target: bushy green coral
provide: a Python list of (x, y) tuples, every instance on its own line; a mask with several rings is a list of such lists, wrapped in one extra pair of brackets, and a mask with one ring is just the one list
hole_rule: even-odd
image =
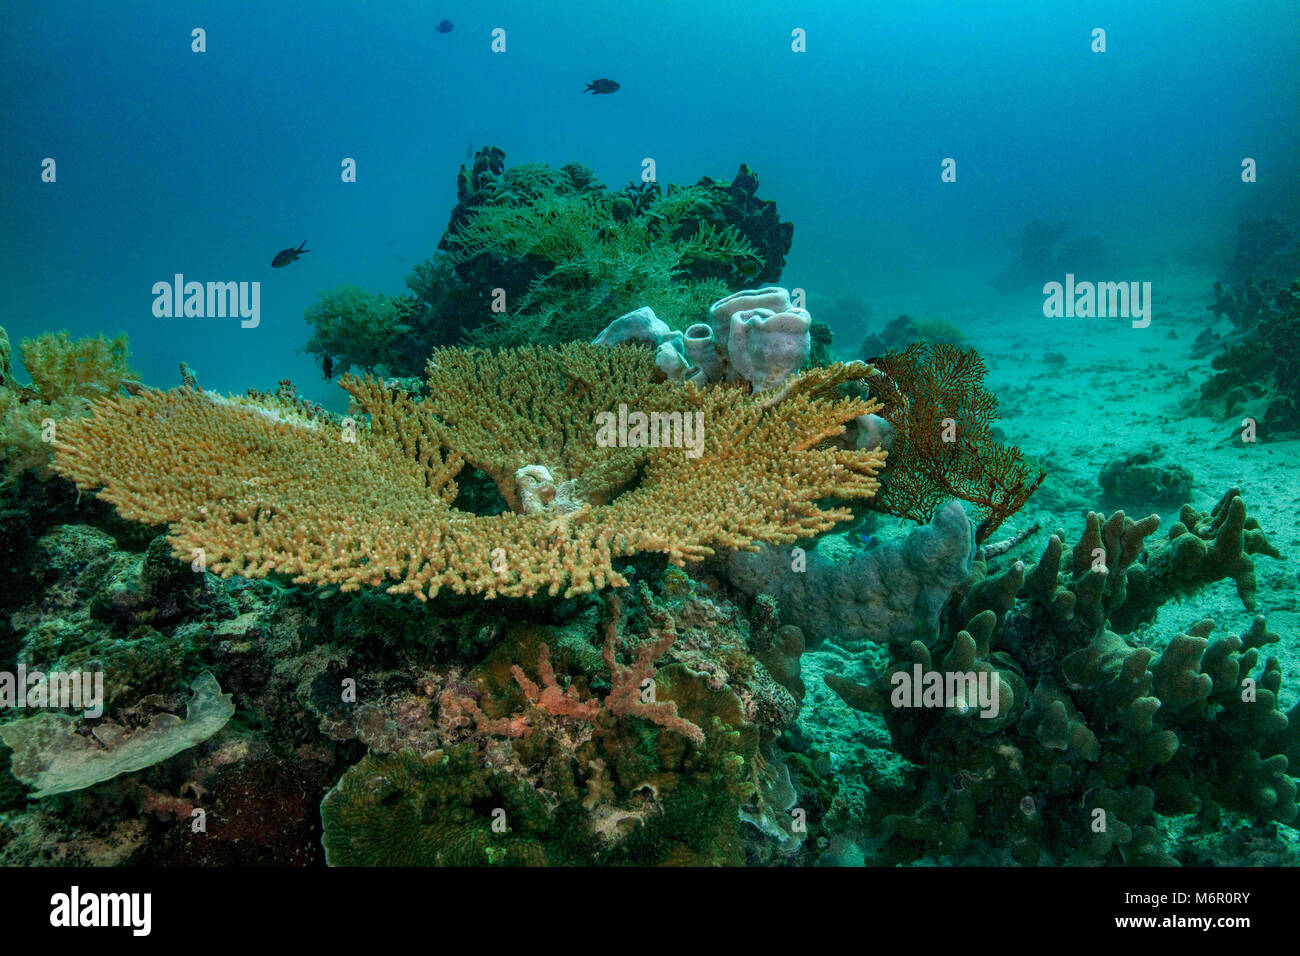
[(505, 345), (523, 340), (549, 344), (592, 337), (614, 317), (647, 305), (674, 327), (685, 327), (707, 313), (709, 304), (727, 293), (719, 279), (693, 280), (687, 273), (696, 262), (728, 262), (736, 257), (755, 255), (753, 248), (732, 226), (718, 228), (707, 221), (694, 222), (691, 230), (682, 228), (707, 205), (706, 195), (698, 186), (670, 191), (642, 215), (616, 219), (613, 200), (607, 194), (592, 192), (564, 195), (548, 194), (524, 205), (495, 201), (482, 207), (448, 239), (455, 264), (461, 265), (485, 256), (536, 263), (536, 274), (521, 297), (476, 337), (486, 345)]
[(774, 202), (757, 198), (758, 179), (744, 165), (730, 183), (704, 178), (690, 188), (638, 183), (615, 193), (598, 182), (590, 169), (574, 163), (558, 169), (531, 163), (506, 169), (503, 151), (487, 146), (476, 153), (471, 168), (461, 167), (457, 184), (458, 201), (435, 255), (415, 267), (405, 280), (412, 296), (359, 296), (353, 287), (342, 300), (317, 305), (306, 317), (317, 328), (305, 350), (322, 358), (397, 375), (418, 375), (429, 352), (435, 347), (470, 343), (491, 346), (557, 343), (587, 339), (620, 315), (645, 306), (680, 328), (706, 317), (708, 306), (735, 287), (777, 282), (792, 238), (792, 224), (780, 222)]
[(421, 307), (412, 296), (395, 297), (379, 293), (371, 293), (355, 285), (346, 284), (319, 294), (318, 301), (306, 311), (305, 320), (314, 328), (304, 350), (310, 353), (330, 357), (339, 373), (347, 372), (354, 365), (366, 371), (395, 374), (406, 369), (409, 364), (404, 360), (403, 339), (413, 331), (412, 320)]
[(100, 335), (73, 340), (63, 331), (56, 333), (45, 333), (20, 343), (24, 364), (32, 378), (34, 391), (40, 400), (47, 402), (70, 397), (93, 398), (114, 393), (139, 375), (128, 366), (128, 341), (124, 333), (110, 339)]
[(44, 482), (53, 475), (49, 468), (53, 441), (57, 439), (57, 424), (60, 419), (83, 416), (92, 400), (134, 386), (139, 375), (129, 367), (127, 337), (123, 334), (110, 339), (100, 335), (73, 340), (65, 332), (45, 333), (19, 343), (23, 361), (32, 379), (31, 386), (22, 386), (14, 376), (10, 344), (5, 330), (0, 326), (0, 454), (3, 458), (0, 487), (29, 470)]

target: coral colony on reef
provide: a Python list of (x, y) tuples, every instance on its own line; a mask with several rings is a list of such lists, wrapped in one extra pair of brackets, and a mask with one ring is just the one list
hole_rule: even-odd
[[(1255, 563), (1284, 560), (1234, 486), (1207, 512), (1191, 505), (1192, 473), (1152, 450), (1110, 460), (1079, 535), (1014, 522), (1051, 471), (1003, 440), (983, 358), (949, 322), (899, 317), (868, 337), (857, 360), (834, 361), (830, 328), (813, 320), (805, 291), (776, 286), (793, 233), (745, 165), (731, 181), (608, 190), (582, 165), (506, 167), (501, 149), (484, 147), (459, 174), (457, 204), (437, 252), (408, 275), (406, 296), (336, 286), (307, 310), (308, 351), (339, 372), (349, 405), (341, 415), (301, 398), (290, 383), (236, 397), (205, 390), (187, 365), (178, 388), (146, 386), (129, 367), (126, 340), (46, 334), (20, 343), (25, 384), (0, 330), (5, 625), (0, 630), (0, 859), (7, 863), (252, 863), (362, 865), (1081, 863), (1146, 865), (1202, 862), (1204, 854), (1294, 862), (1300, 705), (1284, 699), (1280, 641), (1261, 615), (1238, 635), (1205, 618), (1180, 629), (1162, 625), (1161, 608), (1228, 585), (1252, 614), (1261, 591)], [(1280, 224), (1250, 224), (1212, 306), (1233, 331), (1198, 343), (1215, 367), (1199, 401), (1224, 422), (1260, 407), (1259, 439), (1274, 442), (1299, 429), (1300, 286), (1287, 286)], [(1035, 222), (997, 285), (1010, 289), (1055, 273), (1064, 227)], [(1173, 526), (1119, 510), (1136, 503), (1182, 509)], [(69, 691), (78, 705), (62, 711), (21, 709)], [(203, 810), (204, 839), (175, 824)], [(826, 301), (828, 314), (865, 308), (845, 297)]]

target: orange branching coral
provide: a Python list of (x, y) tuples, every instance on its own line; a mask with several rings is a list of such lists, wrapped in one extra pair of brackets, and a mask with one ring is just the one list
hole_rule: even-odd
[(522, 691), (529, 711), (494, 719), (485, 715), (474, 696), (450, 687), (440, 697), (441, 718), (459, 726), (473, 725), (480, 733), (511, 738), (529, 737), (534, 729), (530, 716), (533, 708), (551, 716), (593, 723), (603, 711), (611, 716), (641, 718), (684, 736), (698, 744), (705, 740), (701, 727), (679, 715), (675, 701), (654, 701), (653, 683), (658, 663), (676, 641), (677, 633), (671, 616), (664, 614), (654, 615), (654, 627), (658, 630), (652, 639), (636, 646), (631, 665), (619, 662), (618, 655), (622, 641), (619, 633), (622, 605), (617, 597), (610, 595), (607, 599), (607, 611), (602, 656), (611, 673), (611, 689), (602, 702), (595, 698), (581, 699), (575, 686), (561, 691), (551, 663), (549, 646), (544, 642), (539, 645), (538, 672), (542, 685), (529, 679), (519, 665), (512, 665), (511, 674)]
[(546, 468), (556, 485), (576, 480), (575, 493), (582, 501), (600, 505), (630, 481), (653, 449), (598, 445), (593, 421), (598, 413), (616, 410), (619, 403), (645, 413), (670, 410), (681, 390), (672, 383), (654, 382), (654, 356), (650, 351), (629, 345), (612, 348), (573, 343), (555, 348), (522, 347), (494, 353), (485, 349), (436, 349), (427, 363), (429, 394), (424, 411), (440, 420), (445, 440), (492, 478), (513, 510), (524, 511), (517, 471), (526, 466)]
[(655, 701), (651, 692), (648, 700), (644, 695), (652, 689), (656, 663), (663, 657), (676, 641), (677, 633), (671, 617), (663, 614), (658, 622), (660, 633), (654, 640), (641, 643), (636, 649), (632, 665), (619, 664), (617, 657), (619, 643), (618, 624), (621, 614), (621, 601), (611, 594), (607, 599), (607, 612), (603, 658), (611, 672), (612, 690), (605, 700), (605, 709), (613, 715), (640, 717), (684, 736), (697, 744), (704, 743), (704, 732), (699, 726), (679, 715), (675, 701)]
[(522, 669), (517, 665), (512, 665), (511, 672), (523, 692), (528, 703), (551, 715), (592, 721), (600, 711), (600, 703), (595, 699), (579, 700), (577, 688), (571, 686), (564, 690), (560, 689), (551, 663), (549, 646), (544, 642), (539, 646), (538, 674), (541, 680), (541, 686), (527, 678)]
[(489, 718), (481, 709), (473, 697), (449, 688), (442, 693), (439, 699), (439, 718), (447, 727), (466, 728), (472, 724), (478, 732), (489, 735), (506, 737), (511, 739), (528, 738), (534, 730), (526, 713), (511, 715), (500, 718)]
[[(820, 508), (821, 498), (870, 498), (885, 460), (883, 452), (843, 451), (826, 440), (843, 432), (845, 423), (878, 407), (873, 401), (827, 397), (827, 369), (781, 401), (764, 405), (734, 388), (644, 384), (645, 359), (635, 347), (576, 346), (521, 350), (505, 358), (443, 350), (429, 376), (437, 397), (421, 401), (373, 382), (350, 378), (344, 383), (370, 422), (340, 425), (185, 388), (100, 399), (91, 418), (61, 424), (54, 467), (83, 489), (96, 489), (128, 519), (170, 526), (174, 555), (223, 573), (259, 577), (279, 571), (299, 583), (341, 587), (379, 586), (425, 599), (445, 588), (488, 596), (573, 595), (627, 583), (613, 568), (615, 558), (641, 552), (662, 552), (679, 565), (726, 548), (753, 548), (760, 540), (781, 543), (815, 534), (850, 516), (846, 508)], [(598, 443), (595, 416), (630, 400), (646, 404), (695, 423), (696, 446)], [(482, 516), (455, 509), (455, 476), (467, 461), (518, 489), (513, 501), (527, 512)], [(605, 505), (600, 501), (637, 474), (640, 483)], [(535, 476), (558, 468), (560, 482)]]
[(976, 538), (982, 543), (1007, 517), (1021, 508), (1041, 483), (1046, 474), (1033, 474), (1019, 449), (994, 442), (989, 431), (997, 411), (997, 398), (982, 386), (986, 368), (978, 352), (946, 344), (915, 343), (902, 352), (889, 353), (873, 362), (882, 375), (867, 380), (869, 391), (884, 403), (884, 414), (896, 431), (884, 485), (871, 504), (874, 509), (924, 523), (938, 506), (953, 497), (973, 504), (980, 517)]

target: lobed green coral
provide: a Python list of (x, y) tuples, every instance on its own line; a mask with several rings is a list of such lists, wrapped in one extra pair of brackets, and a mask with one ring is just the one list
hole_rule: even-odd
[[(1112, 617), (1132, 599), (1129, 574), (1151, 561), (1144, 543), (1157, 521), (1133, 522), (1120, 512), (1106, 522), (1091, 514), (1083, 537), (1071, 552), (1053, 535), (1037, 564), (1016, 563), (993, 575), (982, 560), (954, 597), (943, 625), (931, 639), (894, 652), (894, 663), (884, 675), (866, 686), (833, 676), (827, 682), (851, 707), (884, 715), (895, 748), (915, 763), (910, 787), (877, 792), (873, 809), (892, 836), (883, 857), (899, 862), (925, 852), (946, 854), (969, 849), (973, 841), (1004, 848), (1022, 865), (1044, 862), (1163, 864), (1178, 862), (1165, 852), (1160, 817), (1194, 813), (1202, 827), (1215, 827), (1224, 811), (1252, 819), (1291, 822), (1297, 815), (1295, 778), (1288, 772), (1289, 720), (1278, 705), (1282, 671), (1272, 658), (1260, 664), (1260, 648), (1277, 640), (1259, 617), (1245, 635), (1208, 640), (1214, 623), (1205, 620), (1157, 648), (1127, 640), (1109, 628)], [(942, 671), (997, 672), (1001, 706), (993, 720), (971, 707), (901, 708), (890, 699), (892, 675), (937, 660)], [(1238, 509), (1240, 496), (1229, 492), (1223, 512)]]

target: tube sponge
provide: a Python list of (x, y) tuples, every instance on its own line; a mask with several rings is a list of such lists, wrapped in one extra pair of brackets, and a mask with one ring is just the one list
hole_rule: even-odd
[(728, 353), (733, 375), (751, 382), (754, 393), (774, 388), (798, 370), (807, 359), (811, 348), (811, 319), (809, 313), (801, 309), (790, 308), (777, 314), (765, 309), (744, 310), (731, 316), (728, 343)]

